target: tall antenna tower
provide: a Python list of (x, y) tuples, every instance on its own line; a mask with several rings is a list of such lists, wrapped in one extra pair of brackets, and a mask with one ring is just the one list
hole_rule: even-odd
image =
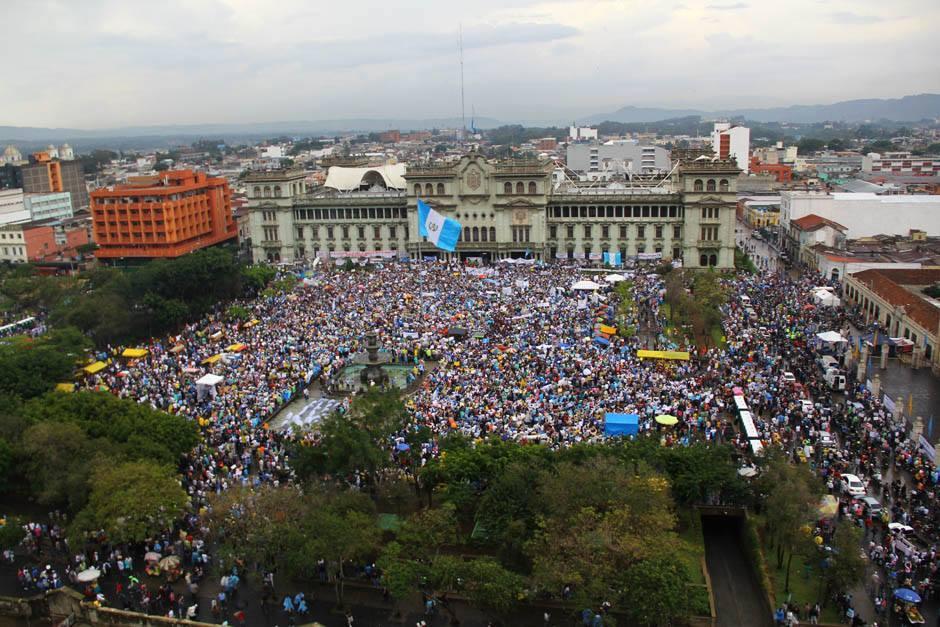
[(459, 24), (458, 37), (459, 66), (460, 72), (460, 86), (461, 108), (461, 118), (462, 122), (461, 139), (466, 140), (467, 133), (465, 117), (465, 101), (464, 78), (463, 43), (462, 45), (462, 24)]

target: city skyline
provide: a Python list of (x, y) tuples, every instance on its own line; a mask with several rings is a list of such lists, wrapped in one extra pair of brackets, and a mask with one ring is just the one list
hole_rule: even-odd
[(940, 46), (924, 26), (940, 17), (940, 5), (918, 0), (893, 3), (795, 0), (782, 7), (719, 1), (645, 3), (599, 0), (595, 2), (481, 0), (466, 9), (414, 1), (389, 6), (369, 0), (341, 6), (285, 0), (275, 6), (239, 0), (172, 1), (156, 11), (146, 4), (100, 0), (73, 4), (41, 1), (8, 3), (0, 32), (7, 57), (23, 59), (0, 88), (5, 106), (0, 125), (99, 129), (148, 124), (244, 123), (318, 119), (460, 117), (457, 29), (463, 31), (467, 115), (507, 120), (542, 120), (581, 117), (630, 106), (711, 110), (829, 103), (857, 98), (886, 98), (940, 91)]

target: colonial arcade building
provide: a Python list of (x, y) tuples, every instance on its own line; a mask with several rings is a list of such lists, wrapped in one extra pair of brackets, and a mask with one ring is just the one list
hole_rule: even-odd
[[(640, 178), (599, 187), (553, 182), (554, 165), (547, 161), (490, 161), (472, 152), (453, 164), (409, 167), (402, 177), (386, 165), (328, 178), (326, 186), (308, 192), (300, 169), (250, 173), (245, 179), (249, 195), (251, 247), (255, 261), (282, 262), (318, 256), (334, 259), (375, 256), (394, 257), (435, 256), (456, 259), (480, 258), (486, 261), (513, 258), (602, 260), (604, 252), (619, 253), (626, 259), (681, 259), (686, 267), (732, 268), (734, 263), (736, 188), (738, 170), (733, 162), (702, 155), (679, 159), (669, 176)], [(420, 198), (441, 213), (464, 225), (456, 253), (440, 251), (419, 236), (416, 201)], [(345, 182), (331, 188), (330, 179)]]

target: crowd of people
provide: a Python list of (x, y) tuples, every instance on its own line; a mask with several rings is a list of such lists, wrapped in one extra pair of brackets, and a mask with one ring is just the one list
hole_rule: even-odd
[[(779, 444), (796, 459), (807, 444), (817, 445), (821, 431), (837, 434), (837, 446), (817, 447), (809, 462), (840, 496), (838, 479), (848, 471), (870, 480), (891, 463), (899, 488), (882, 484), (888, 522), (902, 521), (928, 542), (914, 554), (889, 567), (885, 582), (909, 583), (929, 597), (937, 569), (936, 536), (938, 471), (899, 421), (865, 387), (855, 386), (837, 399), (815, 364), (816, 352), (830, 347), (813, 344), (817, 331), (851, 329), (844, 310), (814, 306), (810, 294), (812, 279), (797, 280), (782, 273), (739, 274), (721, 280), (733, 297), (723, 309), (725, 347), (684, 346), (648, 330), (666, 325), (660, 309), (666, 290), (661, 276), (645, 269), (630, 274), (631, 293), (636, 302), (629, 319), (615, 322), (639, 330), (631, 336), (611, 335), (606, 343), (594, 341), (597, 321), (614, 322), (615, 299), (608, 289), (580, 292), (571, 288), (585, 273), (575, 265), (504, 264), (476, 267), (429, 263), (383, 265), (358, 271), (286, 268), (301, 279), (294, 290), (242, 303), (251, 313), (250, 320), (228, 320), (222, 311), (184, 328), (178, 335), (150, 341), (145, 357), (122, 359), (123, 347), (111, 347), (109, 367), (84, 379), (83, 387), (100, 389), (196, 420), (204, 437), (182, 465), (183, 484), (192, 499), (193, 512), (157, 541), (163, 553), (179, 555), (195, 586), (209, 560), (199, 513), (210, 495), (236, 485), (291, 482), (289, 440), (309, 436), (277, 428), (277, 413), (294, 400), (334, 388), (339, 374), (362, 349), (365, 333), (373, 332), (394, 363), (413, 365), (416, 382), (407, 402), (413, 421), (440, 435), (456, 430), (474, 438), (493, 437), (558, 446), (603, 438), (605, 412), (639, 414), (641, 432), (653, 431), (657, 414), (675, 415), (680, 422), (661, 437), (666, 445), (679, 445), (694, 440), (731, 441), (747, 454), (749, 439), (736, 427), (732, 389), (743, 389), (764, 445)], [(687, 348), (694, 353), (689, 362), (637, 358), (638, 348)], [(111, 547), (103, 537), (93, 563), (117, 565), (131, 547)], [(208, 392), (195, 381), (210, 371), (223, 379)], [(156, 598), (143, 587), (126, 587), (127, 600)], [(877, 533), (871, 539), (893, 552), (893, 534)], [(437, 455), (436, 439), (425, 445), (424, 456)], [(835, 351), (844, 366), (852, 351)], [(189, 609), (175, 603), (176, 616)]]

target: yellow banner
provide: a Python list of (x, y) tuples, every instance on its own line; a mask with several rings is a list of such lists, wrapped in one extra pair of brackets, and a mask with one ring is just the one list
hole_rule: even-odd
[(600, 326), (599, 330), (603, 333), (607, 333), (606, 334), (612, 335), (616, 334), (617, 330), (616, 327), (614, 327), (607, 325), (600, 325)]
[(690, 353), (683, 351), (664, 351), (642, 350), (638, 350), (636, 355), (640, 358), (646, 358), (663, 359), (688, 361), (690, 358)]

